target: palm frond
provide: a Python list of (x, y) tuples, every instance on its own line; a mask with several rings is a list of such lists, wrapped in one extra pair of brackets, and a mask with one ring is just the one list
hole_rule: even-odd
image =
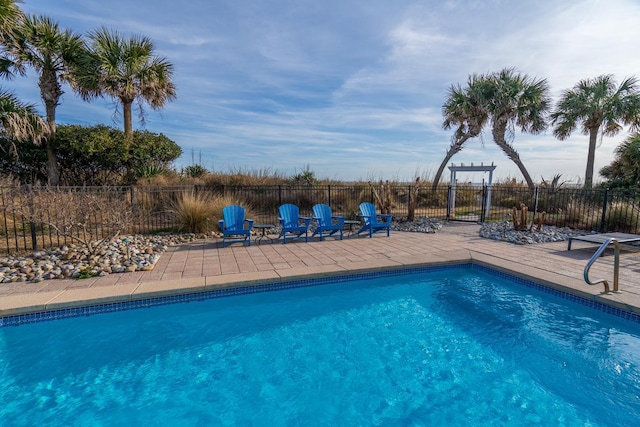
[(0, 88), (0, 137), (9, 141), (11, 154), (17, 156), (17, 151), (15, 141), (28, 140), (35, 144), (39, 144), (43, 138), (49, 134), (49, 126), (37, 113), (35, 106), (20, 101), (13, 93)]

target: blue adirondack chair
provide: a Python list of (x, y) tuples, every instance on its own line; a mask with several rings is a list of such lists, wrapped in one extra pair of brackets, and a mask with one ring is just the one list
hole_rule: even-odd
[(334, 216), (329, 206), (325, 204), (317, 204), (313, 206), (314, 220), (317, 221), (317, 226), (312, 235), (312, 237), (318, 234), (321, 242), (325, 236), (331, 236), (339, 232), (340, 241), (343, 239), (343, 230), (345, 218), (342, 216)]
[(358, 235), (364, 232), (368, 232), (370, 238), (377, 232), (386, 230), (387, 236), (388, 238), (390, 234), (390, 226), (392, 218), (392, 215), (388, 214), (378, 214), (374, 205), (368, 202), (364, 202), (359, 205), (361, 213), (360, 217), (364, 220), (364, 224), (357, 233)]
[[(223, 234), (223, 247), (228, 243), (244, 241), (247, 241), (249, 247), (251, 244), (251, 231), (253, 226), (254, 220), (245, 218), (245, 210), (243, 207), (236, 205), (230, 205), (223, 208), (222, 210), (224, 219), (219, 221), (219, 226)], [(231, 237), (235, 237), (237, 238), (228, 239)]]
[(296, 236), (289, 238), (301, 238), (304, 234), (305, 242), (308, 242), (308, 230), (311, 218), (299, 216), (299, 209), (296, 205), (290, 204), (284, 204), (279, 207), (279, 211), (280, 217), (278, 218), (282, 227), (280, 235), (285, 243), (287, 242), (287, 234), (293, 234)]

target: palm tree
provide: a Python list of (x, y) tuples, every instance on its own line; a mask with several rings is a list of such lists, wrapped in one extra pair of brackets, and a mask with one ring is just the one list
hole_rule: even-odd
[(20, 24), (24, 16), (22, 12), (18, 7), (15, 0), (0, 0), (0, 77), (9, 78), (13, 76), (12, 70), (16, 65), (7, 52), (7, 47), (13, 44), (15, 40), (15, 30)]
[(442, 109), (444, 118), (443, 128), (447, 130), (456, 127), (451, 144), (443, 160), (440, 165), (433, 182), (432, 189), (436, 189), (443, 172), (450, 159), (463, 148), (463, 144), (469, 139), (479, 136), (488, 119), (488, 117), (482, 101), (482, 86), (485, 82), (483, 77), (474, 74), (468, 78), (467, 86), (463, 88), (458, 84), (453, 85), (449, 88), (447, 100)]
[(0, 139), (6, 140), (9, 144), (9, 148), (10, 154), (17, 156), (17, 150), (14, 142), (17, 140), (30, 140), (35, 144), (39, 144), (41, 140), (48, 132), (48, 128), (47, 124), (37, 113), (33, 105), (23, 103), (12, 93), (0, 88)]
[(173, 65), (164, 58), (153, 55), (154, 45), (148, 37), (134, 36), (128, 39), (123, 37), (116, 31), (111, 32), (104, 27), (89, 34), (90, 48), (89, 62), (80, 68), (77, 82), (79, 91), (85, 100), (100, 96), (107, 96), (116, 100), (122, 105), (125, 136), (129, 143), (133, 137), (132, 118), (132, 105), (134, 101), (138, 102), (140, 120), (144, 123), (144, 110), (142, 105), (146, 102), (153, 109), (159, 109), (176, 97), (175, 87), (172, 81)]
[(39, 83), (40, 93), (45, 105), (46, 117), (50, 133), (43, 141), (47, 152), (48, 166), (48, 180), (50, 185), (58, 185), (59, 175), (54, 143), (55, 137), (55, 120), (56, 108), (63, 93), (62, 88), (62, 82), (70, 82), (72, 66), (83, 50), (84, 46), (81, 36), (69, 30), (61, 30), (57, 23), (45, 16), (27, 16), (23, 24), (17, 30), (17, 42), (9, 48), (16, 58), (18, 63), (32, 66), (39, 74)]
[(463, 89), (458, 86), (451, 86), (448, 98), (443, 107), (444, 120), (443, 127), (448, 130), (451, 126), (458, 125), (452, 143), (434, 181), (434, 188), (436, 187), (443, 169), (451, 157), (462, 149), (462, 145), (469, 139), (480, 135), (483, 127), (490, 121), (493, 140), (512, 161), (517, 165), (529, 187), (533, 188), (534, 184), (527, 170), (512, 145), (512, 141), (517, 127), (522, 132), (537, 134), (548, 128), (546, 119), (550, 101), (547, 80), (532, 79), (526, 75), (516, 73), (514, 69), (504, 69), (500, 71), (484, 75), (470, 77), (467, 87)]
[(516, 151), (511, 144), (516, 126), (523, 133), (539, 134), (547, 128), (547, 116), (550, 105), (549, 88), (546, 79), (539, 80), (530, 78), (526, 75), (517, 74), (513, 69), (504, 69), (492, 75), (488, 87), (487, 101), (488, 111), (491, 118), (493, 140), (518, 167), (530, 188), (534, 188), (534, 183)]
[(633, 77), (627, 78), (617, 88), (614, 77), (610, 75), (603, 75), (593, 79), (580, 80), (574, 87), (563, 92), (554, 112), (551, 116), (554, 127), (554, 135), (561, 140), (567, 139), (579, 124), (584, 135), (589, 135), (589, 142), (587, 162), (585, 177), (585, 187), (590, 188), (593, 183), (595, 152), (598, 135), (602, 136), (614, 136), (620, 132), (624, 125), (630, 125), (632, 131), (640, 130), (640, 95), (637, 78)]
[(640, 187), (640, 133), (635, 133), (630, 136), (616, 148), (616, 156), (612, 163), (604, 167), (600, 170), (600, 174), (614, 184), (635, 188)]
[[(35, 106), (21, 102), (14, 94), (0, 87), (0, 139), (5, 141), (11, 155), (17, 156), (16, 140), (31, 140), (34, 144), (39, 144), (43, 136), (47, 134), (48, 126), (37, 113)], [(22, 24), (24, 16), (14, 0), (0, 0), (0, 77), (9, 78), (13, 76), (12, 70), (16, 69), (22, 73), (22, 68), (16, 63), (9, 48), (15, 45), (17, 39), (16, 30)]]

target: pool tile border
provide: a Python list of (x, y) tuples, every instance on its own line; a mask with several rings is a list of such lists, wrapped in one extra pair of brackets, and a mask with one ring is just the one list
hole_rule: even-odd
[(517, 284), (530, 288), (613, 315), (632, 322), (640, 323), (640, 314), (627, 311), (543, 285), (516, 275), (494, 269), (490, 267), (470, 262), (465, 263), (381, 270), (360, 273), (298, 279), (289, 281), (271, 282), (191, 293), (169, 296), (160, 296), (131, 301), (126, 301), (62, 309), (0, 317), (0, 327), (17, 326), (32, 323), (56, 320), (143, 308), (232, 296), (336, 283), (341, 283), (359, 280), (407, 275), (419, 273), (430, 273), (454, 269), (474, 269), (499, 278), (512, 281)]

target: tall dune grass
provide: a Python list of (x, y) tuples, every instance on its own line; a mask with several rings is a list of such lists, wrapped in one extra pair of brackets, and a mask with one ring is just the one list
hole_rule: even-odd
[(180, 225), (180, 231), (195, 233), (207, 233), (218, 229), (218, 220), (223, 219), (222, 211), (225, 206), (232, 205), (239, 205), (244, 207), (246, 211), (246, 217), (250, 219), (252, 216), (252, 209), (245, 202), (233, 197), (217, 197), (204, 193), (196, 193), (189, 191), (180, 194), (172, 204), (170, 210), (173, 214)]

